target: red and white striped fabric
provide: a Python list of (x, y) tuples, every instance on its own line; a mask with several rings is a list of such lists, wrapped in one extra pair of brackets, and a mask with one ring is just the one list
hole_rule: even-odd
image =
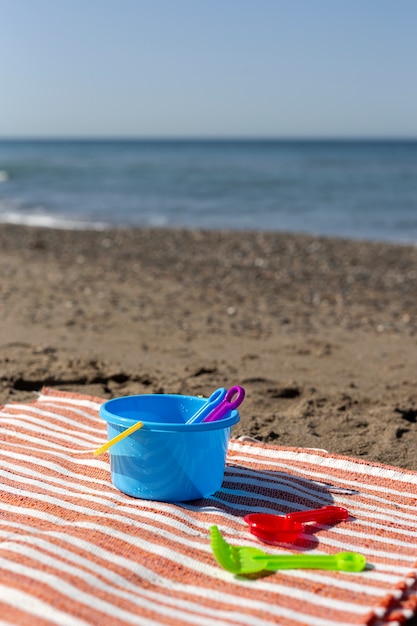
[[(123, 495), (111, 484), (108, 456), (96, 458), (91, 452), (106, 440), (105, 425), (97, 414), (101, 399), (45, 389), (34, 403), (5, 405), (0, 411), (1, 456), (0, 475), (0, 624), (80, 626), (88, 624), (107, 625), (238, 625), (329, 626), (403, 623), (416, 612), (417, 510), (417, 473), (309, 449), (284, 448), (236, 440), (231, 440), (223, 488), (211, 498), (178, 505), (140, 500)], [(331, 572), (315, 570), (285, 570), (255, 579), (239, 579), (219, 567), (210, 550), (209, 527), (216, 523), (230, 544), (259, 545), (242, 518), (249, 512), (286, 512), (314, 508), (333, 503), (347, 508), (353, 517), (348, 521), (304, 536), (297, 546), (264, 546), (268, 552), (308, 551), (314, 554), (357, 551), (365, 555), (372, 568), (360, 573)]]

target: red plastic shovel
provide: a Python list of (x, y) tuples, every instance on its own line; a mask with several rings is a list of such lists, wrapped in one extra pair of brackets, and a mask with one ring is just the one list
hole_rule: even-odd
[(342, 507), (330, 505), (319, 509), (290, 513), (284, 516), (270, 514), (256, 513), (245, 516), (244, 520), (249, 524), (251, 533), (260, 539), (268, 543), (292, 543), (296, 541), (300, 534), (304, 532), (306, 523), (312, 523), (331, 524), (348, 519), (349, 515), (348, 511)]

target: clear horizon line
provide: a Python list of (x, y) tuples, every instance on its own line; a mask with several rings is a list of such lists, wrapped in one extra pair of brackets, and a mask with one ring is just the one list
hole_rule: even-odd
[(121, 141), (132, 141), (167, 142), (171, 141), (186, 142), (230, 142), (234, 141), (251, 142), (261, 141), (266, 142), (317, 142), (321, 141), (333, 142), (342, 141), (349, 142), (372, 141), (413, 142), (417, 141), (417, 135), (300, 135), (219, 135), (217, 136), (207, 135), (127, 135), (123, 134), (117, 135), (64, 135), (0, 135), (0, 141)]

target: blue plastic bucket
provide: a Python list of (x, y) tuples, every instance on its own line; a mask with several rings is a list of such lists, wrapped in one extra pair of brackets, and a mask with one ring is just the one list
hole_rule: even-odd
[(227, 449), (232, 427), (240, 418), (238, 411), (234, 410), (221, 420), (206, 423), (192, 424), (184, 423), (205, 403), (205, 399), (192, 396), (160, 394), (121, 397), (107, 401), (100, 408), (100, 416), (106, 421), (108, 438), (111, 439), (138, 421), (143, 421), (143, 427), (110, 448), (110, 463), (112, 482), (122, 492), (137, 498), (165, 501), (184, 501), (210, 496), (219, 489), (223, 480)]

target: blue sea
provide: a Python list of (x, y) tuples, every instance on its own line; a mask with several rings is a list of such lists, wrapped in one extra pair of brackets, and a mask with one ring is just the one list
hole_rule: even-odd
[(276, 231), (417, 244), (417, 141), (380, 141), (172, 140), (0, 140), (0, 222), (69, 229), (104, 229), (110, 227), (134, 227), (139, 226)]

